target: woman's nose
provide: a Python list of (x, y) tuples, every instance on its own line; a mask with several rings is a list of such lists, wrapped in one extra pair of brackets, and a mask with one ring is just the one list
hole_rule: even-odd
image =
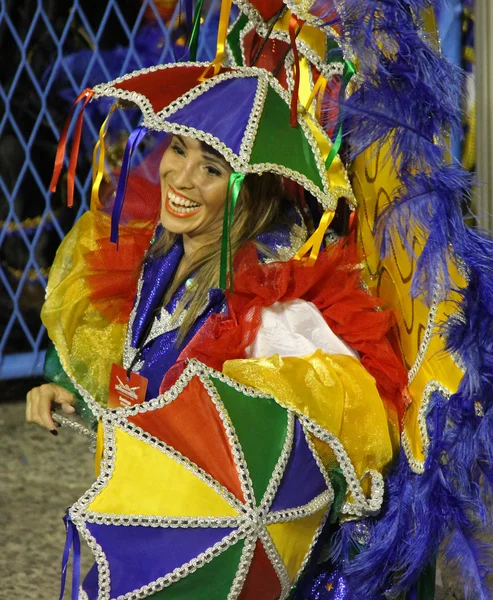
[(189, 189), (194, 187), (194, 174), (195, 170), (194, 165), (192, 160), (186, 160), (185, 163), (175, 174), (174, 182), (177, 187), (184, 189)]

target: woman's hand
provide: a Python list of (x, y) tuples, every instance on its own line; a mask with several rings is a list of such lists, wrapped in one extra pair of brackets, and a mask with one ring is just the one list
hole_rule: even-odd
[(34, 388), (28, 392), (27, 396), (26, 413), (26, 422), (35, 423), (50, 430), (55, 435), (58, 433), (56, 429), (57, 427), (51, 416), (52, 409), (54, 405), (61, 405), (62, 410), (66, 413), (73, 413), (76, 400), (74, 395), (62, 387), (52, 383), (48, 383)]

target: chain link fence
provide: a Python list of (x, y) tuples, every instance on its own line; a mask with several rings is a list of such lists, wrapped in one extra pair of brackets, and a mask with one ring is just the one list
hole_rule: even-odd
[[(63, 180), (53, 195), (48, 190), (58, 138), (70, 106), (82, 89), (100, 82), (110, 80), (130, 71), (163, 62), (187, 59), (187, 37), (191, 27), (187, 20), (186, 2), (174, 0), (106, 0), (100, 3), (89, 0), (26, 0), (0, 0), (0, 46), (2, 53), (2, 68), (0, 74), (0, 380), (41, 375), (48, 338), (39, 316), (50, 266), (59, 243), (78, 217), (86, 210), (91, 186), (91, 163), (92, 145), (108, 109), (103, 103), (88, 106), (76, 180), (74, 209), (66, 209)], [(205, 0), (203, 8), (197, 60), (210, 60), (214, 55), (220, 0)], [(112, 126), (115, 154), (122, 153), (128, 132), (136, 125), (131, 116), (121, 114)]]

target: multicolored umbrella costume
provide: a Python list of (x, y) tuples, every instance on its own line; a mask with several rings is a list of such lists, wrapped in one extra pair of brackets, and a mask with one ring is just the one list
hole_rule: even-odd
[[(145, 119), (129, 138), (115, 201), (102, 202), (100, 184), (104, 167), (104, 130), (102, 126), (90, 209), (61, 247), (50, 281), (43, 319), (57, 347), (59, 362), (102, 425), (100, 438), (101, 472), (95, 485), (70, 510), (70, 516), (93, 550), (98, 564), (83, 584), (88, 598), (285, 598), (297, 581), (302, 599), (330, 597), (334, 564), (365, 598), (418, 591), (420, 574), (433, 564), (439, 545), (450, 535), (452, 557), (462, 551), (479, 599), (489, 598), (483, 545), (475, 545), (476, 508), (486, 524), (488, 495), (491, 488), (491, 330), (491, 241), (464, 226), (460, 203), (470, 181), (458, 168), (445, 164), (446, 129), (457, 120), (452, 71), (434, 46), (432, 3), (425, 0), (360, 2), (238, 0), (239, 16), (226, 33), (231, 2), (224, 1), (216, 59), (212, 64), (193, 63), (160, 66), (135, 72), (80, 94), (85, 103), (99, 97), (115, 97), (120, 105), (138, 105)], [(152, 236), (158, 213), (159, 189), (144, 189), (145, 212), (135, 209), (136, 186), (130, 163), (148, 132), (174, 133), (204, 141), (224, 156), (234, 169), (224, 222), (222, 268), (227, 273), (227, 236), (243, 175), (273, 172), (295, 182), (316, 198), (325, 211), (310, 240), (297, 242), (295, 259), (317, 270), (325, 260), (320, 251), (331, 218), (344, 201), (355, 211), (347, 224), (362, 252), (366, 288), (398, 314), (394, 337), (408, 373), (408, 389), (398, 388), (405, 401), (387, 403), (385, 417), (402, 450), (386, 481), (384, 513), (373, 519), (382, 505), (384, 460), (377, 469), (355, 469), (352, 454), (338, 442), (337, 432), (265, 392), (265, 379), (252, 388), (240, 384), (242, 369), (232, 369), (235, 381), (192, 360), (177, 382), (160, 397), (130, 409), (104, 410), (109, 363), (124, 359), (124, 340), (137, 280), (131, 277)], [(329, 510), (342, 518), (325, 570), (315, 583), (300, 578)], [(118, 260), (111, 249), (101, 258), (110, 238), (121, 246), (119, 266), (126, 279), (115, 304), (97, 289), (91, 276), (109, 272), (104, 263)], [(87, 286), (77, 288), (76, 310), (84, 327), (77, 327), (61, 313), (76, 295), (71, 285), (85, 278)], [(96, 335), (107, 343), (96, 368), (92, 363), (92, 340)], [(62, 261), (82, 241), (86, 246), (77, 261)], [(69, 196), (77, 152), (77, 134), (70, 162)], [(135, 548), (144, 548), (145, 563), (135, 568)], [(158, 472), (168, 483), (161, 487), (152, 480)], [(63, 163), (62, 142), (53, 183)], [(336, 470), (342, 471), (342, 487), (336, 485)], [(180, 433), (192, 430), (193, 445)], [(223, 66), (225, 51), (232, 66)], [(340, 149), (350, 165), (346, 172)], [(198, 451), (207, 445), (211, 456)]]
[(70, 516), (95, 553), (99, 575), (99, 585), (95, 571), (89, 575), (83, 586), (91, 599), (100, 587), (98, 598), (203, 598), (274, 598), (285, 597), (305, 567), (334, 499), (333, 487), (313, 442), (313, 438), (333, 449), (351, 480), (353, 501), (367, 512), (378, 510), (383, 492), (382, 477), (374, 473), (373, 498), (366, 500), (345, 451), (334, 436), (309, 419), (195, 361), (191, 361), (171, 392), (158, 399), (129, 409), (108, 411), (102, 416), (100, 451), (104, 448), (99, 477), (92, 488), (70, 509)]

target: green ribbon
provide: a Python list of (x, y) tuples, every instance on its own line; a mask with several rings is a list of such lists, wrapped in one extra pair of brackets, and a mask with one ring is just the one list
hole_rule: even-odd
[(230, 176), (228, 186), (223, 221), (223, 226), (221, 246), (220, 283), (220, 288), (225, 291), (227, 287), (227, 275), (229, 266), (230, 280), (229, 290), (231, 294), (233, 291), (233, 261), (231, 239), (231, 229), (233, 222), (235, 210), (238, 198), (245, 176), (244, 174), (233, 172)]
[(191, 62), (195, 62), (197, 54), (198, 42), (200, 32), (200, 28), (201, 16), (202, 12), (203, 0), (198, 0), (196, 5), (194, 14), (192, 31), (190, 36), (189, 45), (189, 58)]
[(342, 114), (343, 100), (344, 102), (346, 88), (356, 71), (354, 64), (350, 60), (345, 60), (342, 81), (339, 96), (339, 101), (340, 105), (336, 133), (331, 150), (327, 158), (325, 166), (328, 170), (340, 149), (342, 143), (343, 133)]

